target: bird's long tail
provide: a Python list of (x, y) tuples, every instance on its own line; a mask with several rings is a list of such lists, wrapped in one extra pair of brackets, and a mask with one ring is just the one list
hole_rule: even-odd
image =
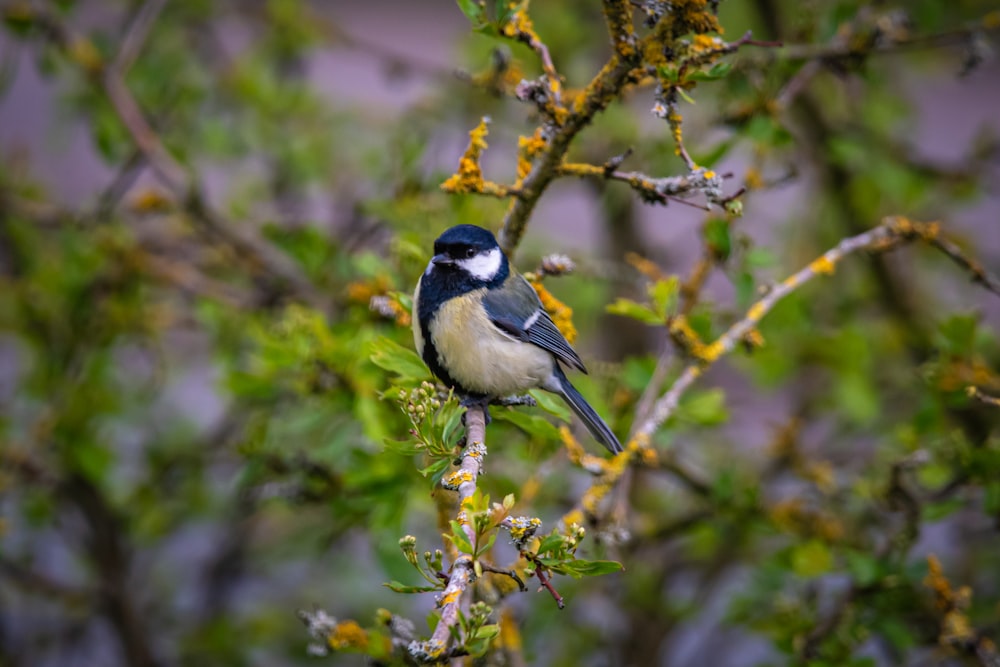
[(569, 381), (557, 363), (554, 372), (559, 381), (559, 389), (555, 392), (560, 395), (585, 424), (595, 439), (607, 448), (611, 453), (616, 454), (623, 451), (623, 447), (611, 429)]

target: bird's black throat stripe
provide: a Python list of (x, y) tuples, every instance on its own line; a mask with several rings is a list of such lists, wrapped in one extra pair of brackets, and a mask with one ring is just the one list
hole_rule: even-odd
[[(486, 398), (483, 394), (469, 390), (456, 381), (441, 364), (439, 354), (430, 331), (430, 324), (434, 316), (445, 302), (484, 287), (488, 289), (502, 285), (509, 275), (509, 263), (503, 254), (500, 267), (493, 279), (486, 281), (476, 278), (467, 272), (453, 265), (435, 265), (429, 273), (421, 278), (418, 308), (418, 319), (424, 341), (422, 357), (428, 367), (434, 375), (461, 395), (472, 398)], [(472, 346), (476, 341), (468, 341)]]

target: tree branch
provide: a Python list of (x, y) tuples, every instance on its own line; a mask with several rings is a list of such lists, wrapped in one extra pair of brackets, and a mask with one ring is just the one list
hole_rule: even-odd
[(324, 301), (315, 287), (288, 256), (250, 231), (239, 227), (226, 219), (207, 204), (202, 191), (190, 172), (172, 155), (148, 121), (124, 80), (124, 73), (137, 56), (156, 16), (165, 0), (150, 0), (134, 15), (116, 59), (107, 64), (86, 37), (76, 34), (52, 11), (25, 5), (7, 5), (0, 10), (2, 16), (22, 21), (31, 21), (54, 44), (82, 69), (93, 86), (104, 92), (119, 120), (127, 131), (133, 143), (156, 175), (179, 201), (195, 223), (208, 235), (228, 245), (259, 270), (263, 282), (280, 293), (289, 292), (296, 298), (316, 307), (321, 307)]
[(885, 251), (893, 248), (901, 242), (921, 240), (941, 250), (972, 273), (975, 279), (993, 292), (996, 279), (963, 254), (950, 241), (939, 239), (939, 227), (934, 223), (925, 224), (912, 222), (903, 217), (889, 217), (876, 227), (864, 233), (845, 239), (801, 270), (785, 279), (748, 310), (744, 318), (733, 324), (723, 335), (706, 347), (704, 352), (696, 362), (688, 365), (668, 392), (657, 401), (650, 416), (636, 431), (635, 437), (646, 441), (676, 410), (681, 396), (710, 365), (729, 352), (743, 339), (780, 300), (817, 276), (831, 274), (839, 262), (849, 255), (860, 250)]
[[(440, 619), (430, 639), (423, 642), (412, 642), (409, 647), (410, 655), (421, 662), (439, 662), (449, 654), (448, 649), (453, 637), (457, 636), (463, 599), (466, 591), (476, 577), (473, 555), (463, 553), (458, 556), (452, 566), (445, 589), (438, 598), (440, 609)], [(473, 496), (486, 452), (485, 441), (486, 411), (483, 405), (470, 405), (465, 412), (466, 444), (457, 474), (462, 480), (458, 487), (459, 507), (458, 520), (472, 545), (476, 542), (475, 531), (465, 515), (464, 503)]]

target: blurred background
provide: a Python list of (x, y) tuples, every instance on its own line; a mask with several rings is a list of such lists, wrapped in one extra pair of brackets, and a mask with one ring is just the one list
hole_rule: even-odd
[[(490, 116), (485, 178), (510, 185), (516, 178), (518, 143), (540, 124), (536, 107), (516, 100), (515, 86), (542, 73), (536, 54), (522, 44), (475, 31), (454, 1), (1, 1), (0, 70), (0, 665), (367, 664), (363, 655), (311, 658), (297, 610), (319, 607), (369, 627), (380, 607), (412, 619), (423, 636), (433, 595), (402, 596), (382, 586), (388, 580), (416, 583), (396, 543), (405, 533), (417, 536), (420, 550), (442, 548), (433, 488), (419, 461), (382, 444), (406, 439), (409, 424), (386, 389), (387, 373), (369, 361), (372, 343), (387, 338), (412, 347), (405, 305), (437, 234), (458, 221), (499, 229), (506, 201), (441, 192), (482, 116)], [(622, 574), (557, 582), (568, 609), (531, 590), (496, 605), (520, 635), (484, 659), (491, 665), (994, 665), (981, 637), (1000, 638), (1000, 409), (966, 395), (968, 385), (998, 396), (1000, 300), (941, 254), (915, 245), (884, 255), (858, 255), (788, 298), (761, 324), (764, 346), (712, 366), (653, 443), (677, 467), (639, 472), (621, 497), (628, 519), (593, 516), (583, 553), (624, 563)], [(531, 271), (544, 253), (568, 252), (578, 269), (545, 285), (573, 309), (581, 354), (592, 372), (578, 386), (624, 437), (661, 356), (669, 379), (684, 365), (664, 328), (605, 311), (617, 298), (648, 299), (638, 255), (695, 288), (681, 303), (694, 332), (710, 342), (771, 286), (837, 243), (895, 214), (940, 221), (942, 232), (994, 274), (1000, 267), (1000, 69), (995, 56), (1000, 15), (989, 0), (908, 2), (728, 0), (716, 3), (725, 39), (781, 40), (785, 47), (744, 46), (724, 59), (733, 69), (694, 88), (681, 106), (686, 146), (696, 163), (724, 175), (724, 195), (741, 194), (743, 217), (733, 217), (701, 196), (650, 205), (621, 182), (557, 179), (540, 200), (514, 263)], [(551, 432), (498, 418), (482, 487), (495, 498), (515, 492), (519, 510), (554, 525), (590, 484)], [(621, 168), (659, 177), (686, 174), (666, 123), (652, 114), (654, 85), (636, 85), (573, 141), (569, 159), (600, 165), (632, 148)], [(612, 54), (600, 2), (536, 0), (528, 11), (569, 91), (583, 88)], [(942, 609), (940, 586), (926, 584), (930, 554), (938, 557), (959, 601)], [(943, 618), (954, 610), (968, 627), (948, 635)], [(643, 4), (633, 3), (642, 36)], [(501, 544), (499, 560), (517, 556)]]

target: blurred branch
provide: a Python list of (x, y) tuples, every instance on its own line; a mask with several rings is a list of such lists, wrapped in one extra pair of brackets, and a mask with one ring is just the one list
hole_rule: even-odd
[(137, 6), (130, 21), (115, 58), (110, 67), (116, 71), (122, 76), (126, 75), (140, 52), (167, 0), (148, 0)]
[(1000, 398), (990, 395), (985, 393), (975, 386), (968, 386), (967, 391), (969, 396), (987, 405), (990, 405), (996, 407), (1000, 407)]
[(972, 281), (1000, 297), (1000, 280), (984, 268), (981, 263), (969, 256), (950, 240), (939, 236), (934, 236), (926, 241), (933, 247), (941, 251), (951, 260), (969, 273), (972, 277)]
[[(711, 344), (699, 346), (695, 361), (687, 365), (670, 389), (655, 402), (642, 422), (633, 432), (624, 452), (609, 460), (587, 459), (596, 477), (575, 508), (562, 517), (564, 523), (578, 522), (580, 511), (594, 517), (597, 506), (628, 470), (628, 463), (633, 460), (646, 467), (664, 467), (679, 478), (686, 486), (700, 495), (708, 492), (708, 487), (673, 460), (664, 465), (649, 444), (653, 435), (675, 412), (682, 396), (704, 372), (706, 368), (737, 347), (779, 301), (819, 275), (830, 275), (844, 258), (858, 251), (887, 252), (901, 244), (918, 240), (938, 249), (942, 243), (949, 248), (948, 255), (958, 252), (956, 261), (977, 276), (970, 267), (979, 265), (941, 238), (939, 224), (914, 222), (902, 217), (888, 217), (879, 225), (862, 234), (845, 239), (801, 270), (782, 281), (764, 297), (751, 306), (745, 315)], [(996, 278), (986, 273), (985, 284), (992, 285)]]
[(869, 55), (894, 53), (899, 51), (962, 45), (978, 35), (1000, 32), (1000, 22), (988, 15), (980, 21), (962, 28), (924, 35), (911, 35), (901, 26), (889, 26), (889, 31), (876, 24), (868, 35), (852, 35), (853, 39), (849, 40), (839, 39), (834, 43), (827, 45), (804, 44), (783, 46), (777, 53), (778, 57), (790, 60), (819, 60), (834, 62), (865, 57)]
[(746, 316), (734, 324), (718, 339), (706, 347), (698, 361), (687, 366), (670, 390), (654, 404), (651, 416), (636, 430), (635, 438), (645, 442), (676, 410), (681, 396), (703, 372), (705, 368), (733, 350), (740, 342), (780, 300), (817, 276), (832, 274), (837, 264), (847, 256), (860, 250), (882, 252), (895, 248), (899, 243), (920, 240), (939, 249), (973, 274), (973, 278), (995, 293), (996, 278), (989, 274), (950, 242), (939, 238), (939, 229), (936, 223), (915, 223), (901, 217), (888, 217), (878, 226), (862, 234), (844, 240), (800, 271), (785, 279), (748, 310)]
[(155, 654), (145, 619), (134, 596), (140, 589), (131, 585), (128, 579), (131, 571), (131, 557), (129, 545), (125, 541), (125, 533), (121, 527), (121, 520), (109, 505), (101, 491), (88, 480), (74, 474), (60, 484), (59, 493), (70, 504), (80, 511), (88, 526), (89, 533), (86, 545), (93, 566), (98, 576), (101, 607), (110, 622), (121, 645), (126, 663), (132, 667), (155, 667), (162, 664)]
[(4, 554), (0, 552), (0, 572), (10, 585), (21, 589), (29, 593), (46, 597), (67, 605), (86, 608), (90, 605), (95, 593), (84, 588), (70, 585), (31, 569), (21, 564)]
[(5, 5), (0, 11), (4, 17), (33, 25), (82, 69), (93, 86), (103, 91), (136, 147), (157, 176), (179, 201), (184, 209), (206, 234), (232, 247), (236, 254), (261, 271), (263, 282), (280, 293), (288, 290), (294, 297), (319, 308), (324, 302), (315, 286), (303, 275), (295, 263), (281, 251), (249, 231), (234, 224), (209, 206), (197, 182), (188, 169), (179, 163), (150, 125), (124, 80), (125, 70), (136, 58), (156, 16), (162, 7), (163, 0), (151, 0), (135, 13), (117, 57), (109, 63), (104, 61), (95, 47), (86, 37), (74, 33), (55, 12), (22, 4)]
[[(923, 48), (936, 48), (952, 45), (964, 45), (969, 48), (985, 35), (1000, 31), (1000, 22), (988, 15), (978, 22), (959, 29), (928, 35), (910, 35), (905, 17), (895, 12), (886, 12), (872, 17), (872, 12), (863, 10), (850, 20), (841, 24), (836, 34), (829, 44), (786, 45), (775, 51), (774, 57), (779, 59), (808, 61), (784, 86), (773, 101), (773, 110), (778, 111), (788, 108), (813, 78), (826, 68), (842, 69), (846, 66), (860, 62), (869, 56)], [(979, 63), (972, 63), (965, 68), (970, 68)]]
[(956, 590), (944, 575), (942, 565), (934, 554), (928, 556), (928, 574), (923, 583), (934, 592), (936, 610), (940, 617), (940, 631), (938, 640), (940, 644), (958, 653), (966, 655), (975, 660), (982, 667), (1000, 667), (1000, 654), (995, 643), (975, 629), (968, 615), (968, 610), (972, 603), (972, 588), (963, 585)]
[[(891, 464), (885, 497), (891, 509), (902, 512), (904, 521), (894, 532), (885, 531), (885, 540), (876, 549), (874, 555), (879, 560), (887, 558), (892, 554), (906, 554), (918, 536), (922, 506), (904, 482), (904, 472), (926, 461), (924, 455), (918, 451)], [(883, 580), (864, 585), (853, 578), (849, 586), (824, 616), (806, 635), (798, 652), (799, 664), (807, 664), (818, 657), (821, 644), (836, 632), (854, 604), (861, 598), (878, 592), (884, 585)]]

